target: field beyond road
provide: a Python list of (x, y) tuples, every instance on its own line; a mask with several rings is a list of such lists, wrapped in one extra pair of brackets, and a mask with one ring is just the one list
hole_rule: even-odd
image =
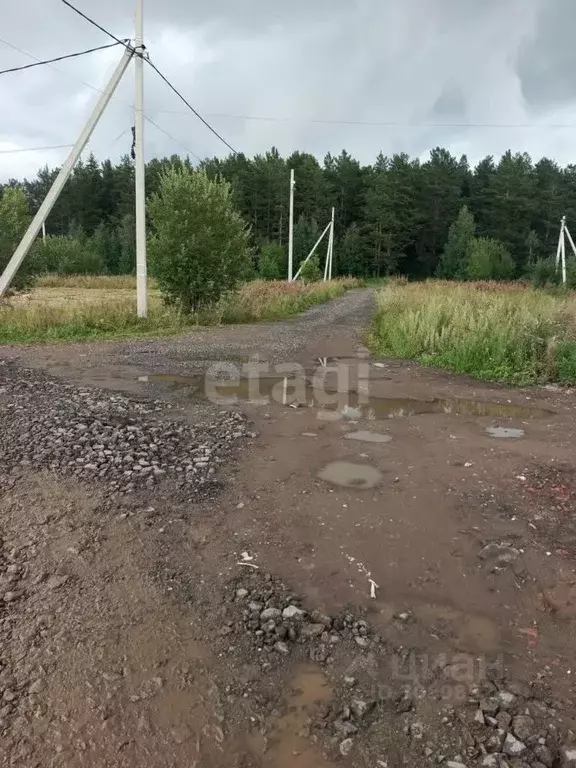
[(417, 284), (393, 280), (378, 293), (378, 310), (371, 329), (371, 347), (379, 354), (395, 358), (412, 360), (485, 379), (520, 384), (552, 382), (576, 383), (576, 296), (572, 293), (551, 293), (530, 288), (518, 283), (494, 282), (454, 282), (432, 281)]
[(289, 284), (283, 281), (253, 281), (226, 295), (214, 306), (192, 316), (185, 316), (164, 304), (154, 281), (150, 282), (148, 319), (142, 321), (136, 317), (135, 277), (81, 276), (64, 277), (48, 276), (39, 279), (37, 286), (27, 294), (19, 294), (0, 303), (0, 343), (19, 343), (128, 337), (167, 336), (184, 332), (200, 325), (212, 325), (267, 321), (295, 315), (310, 307), (343, 295), (345, 291), (358, 286), (359, 281), (346, 279), (307, 284), (296, 282)]

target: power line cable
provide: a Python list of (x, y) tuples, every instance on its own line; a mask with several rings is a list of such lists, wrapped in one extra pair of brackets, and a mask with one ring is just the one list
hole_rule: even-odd
[(124, 40), (117, 37), (108, 30), (95, 21), (80, 10), (67, 0), (61, 0), (64, 4), (87, 21), (102, 32), (112, 39), (117, 43), (122, 45), (129, 50), (133, 50), (132, 46)]
[[(567, 123), (558, 124), (532, 123), (471, 123), (388, 121), (375, 121), (311, 118), (285, 117), (279, 116), (242, 115), (223, 113), (211, 113), (204, 113), (211, 118), (251, 121), (300, 123), (330, 125), (343, 125), (394, 128), (398, 127), (407, 128), (477, 128), (500, 129), (576, 129), (576, 123), (571, 124)], [(180, 110), (157, 110), (157, 114), (187, 115), (187, 112)]]
[(202, 162), (200, 157), (191, 150), (184, 145), (167, 131), (159, 125), (151, 118), (144, 114), (145, 119), (177, 144), (189, 154), (195, 158), (199, 163)]
[[(0, 70), (0, 75), (16, 72), (29, 69), (43, 65), (48, 65), (57, 62), (78, 57), (114, 47), (118, 46), (118, 43), (113, 43), (70, 54), (63, 55), (45, 60), (38, 60), (34, 63), (11, 68), (3, 70)], [(0, 39), (1, 42), (11, 47), (16, 48), (6, 41)]]
[[(78, 82), (96, 92), (101, 94), (105, 94), (103, 90), (69, 73), (55, 67), (51, 64), (46, 64), (56, 72)], [(42, 60), (25, 50), (1, 38), (0, 37), (0, 42), (37, 62), (41, 62)], [(116, 94), (114, 94), (112, 98), (116, 99)], [(129, 105), (133, 110), (133, 105)], [(182, 112), (182, 114), (188, 114), (183, 112)]]
[(75, 145), (72, 144), (64, 144), (60, 145), (56, 145), (36, 147), (25, 148), (21, 148), (8, 150), (0, 150), (0, 154), (11, 154), (28, 152), (32, 152), (57, 149), (65, 148), (69, 148)]
[(145, 58), (146, 61), (169, 87), (182, 101), (195, 116), (235, 155), (239, 153), (210, 125), (210, 124), (186, 99), (180, 92), (149, 58)]

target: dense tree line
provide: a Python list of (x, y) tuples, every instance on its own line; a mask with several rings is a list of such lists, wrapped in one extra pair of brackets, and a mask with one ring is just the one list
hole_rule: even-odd
[[(288, 204), (289, 168), (296, 169), (295, 219), (295, 263), (305, 256), (328, 221), (332, 206), (336, 209), (335, 273), (363, 276), (400, 273), (419, 278), (446, 272), (444, 253), (451, 228), (465, 205), (473, 218), (476, 237), (493, 249), (495, 240), (512, 255), (514, 276), (524, 275), (530, 265), (555, 253), (561, 215), (576, 219), (576, 164), (562, 168), (546, 157), (534, 163), (528, 155), (508, 152), (499, 159), (487, 156), (472, 169), (466, 157), (455, 157), (445, 149), (435, 148), (425, 162), (401, 153), (388, 158), (380, 154), (373, 165), (364, 166), (343, 150), (337, 157), (328, 154), (321, 163), (311, 154), (296, 152), (284, 159), (275, 148), (251, 159), (242, 154), (202, 162), (209, 178), (220, 176), (231, 183), (236, 206), (250, 227), (255, 266), (271, 277), (284, 275), (288, 235)], [(108, 160), (100, 164), (93, 156), (78, 166), (47, 221), (47, 230), (54, 242), (44, 251), (45, 267), (79, 271), (78, 261), (89, 255), (87, 270), (113, 273), (129, 272), (134, 269), (133, 165), (128, 156), (115, 165)], [(47, 191), (58, 170), (43, 168), (34, 179), (8, 182), (5, 186), (23, 189), (33, 215)], [(158, 189), (160, 172), (170, 165), (191, 165), (189, 159), (174, 157), (150, 160), (146, 168), (148, 192), (153, 195)]]

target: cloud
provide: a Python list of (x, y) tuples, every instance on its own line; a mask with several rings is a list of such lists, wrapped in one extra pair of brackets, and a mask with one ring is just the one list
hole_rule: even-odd
[[(191, 3), (186, 0), (145, 1), (146, 43), (155, 63), (233, 146), (251, 155), (275, 145), (285, 154), (298, 149), (322, 156), (344, 148), (367, 164), (382, 150), (387, 155), (401, 150), (420, 157), (439, 144), (473, 159), (511, 149), (570, 162), (576, 151), (575, 130), (551, 128), (554, 123), (576, 124), (576, 86), (572, 77), (576, 61), (568, 35), (576, 16), (574, 0), (409, 0), (325, 0), (272, 3), (261, 0), (213, 0), (209, 3)], [(82, 59), (0, 78), (0, 149), (73, 142), (98, 94), (89, 85), (102, 89), (120, 52), (113, 49)], [(21, 0), (3, 11), (2, 38), (41, 58), (108, 42), (106, 37), (56, 0)], [(147, 123), (146, 151), (148, 156), (182, 153), (185, 146), (200, 156), (227, 153), (225, 149), (149, 69), (146, 74), (146, 112), (173, 139)], [(89, 144), (98, 157), (118, 157), (129, 150), (133, 85), (130, 72)], [(133, 0), (102, 0), (97, 4), (76, 0), (79, 7), (121, 37), (132, 35)], [(40, 165), (61, 163), (66, 151), (59, 150), (40, 154), (0, 154), (0, 178), (33, 174)], [(0, 43), (0, 68), (29, 62), (27, 57)], [(246, 120), (242, 116), (277, 118), (270, 120)], [(363, 120), (381, 125), (358, 125)]]

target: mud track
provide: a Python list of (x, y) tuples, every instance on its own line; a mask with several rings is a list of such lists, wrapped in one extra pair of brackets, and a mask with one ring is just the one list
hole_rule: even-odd
[[(269, 768), (460, 766), (574, 766), (576, 582), (575, 410), (573, 392), (551, 388), (509, 389), (368, 356), (361, 337), (372, 312), (372, 293), (360, 290), (291, 320), (274, 324), (202, 330), (171, 340), (3, 348), (0, 357), (0, 481), (0, 764), (19, 766), (139, 766)], [(223, 373), (222, 362), (244, 374), (260, 369), (262, 397), (247, 402), (243, 387), (224, 390), (235, 402), (206, 400), (198, 375)], [(338, 397), (326, 406), (283, 385), (287, 362), (325, 380)]]

